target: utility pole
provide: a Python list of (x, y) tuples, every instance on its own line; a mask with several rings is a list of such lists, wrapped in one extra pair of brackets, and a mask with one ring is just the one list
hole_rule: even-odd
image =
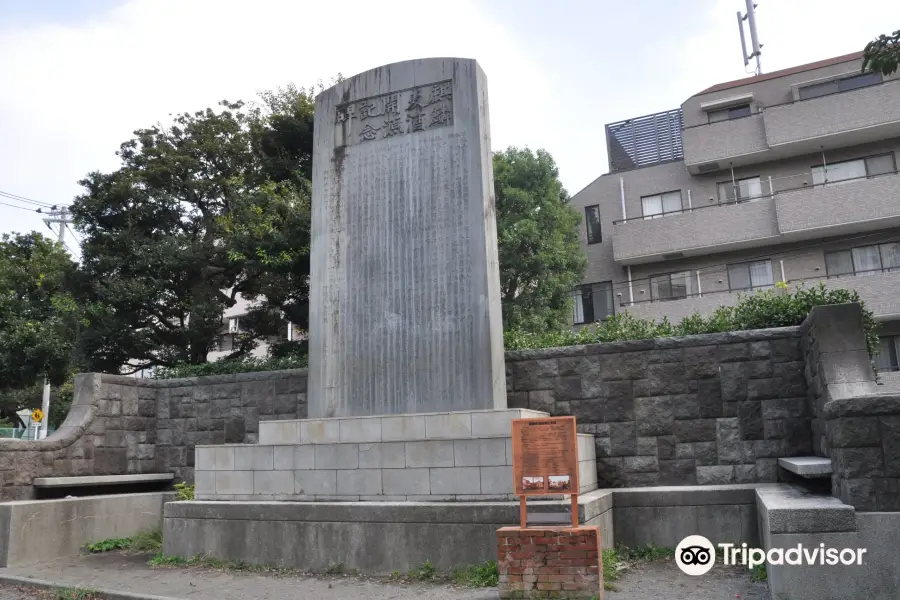
[[(68, 213), (67, 207), (63, 206), (59, 207), (54, 204), (50, 209), (43, 221), (52, 229), (51, 224), (58, 224), (58, 240), (60, 244), (64, 244), (64, 233), (67, 225), (72, 222), (71, 217)], [(50, 384), (45, 375), (44, 382), (42, 400), (42, 409), (44, 416), (43, 425), (39, 430), (39, 435), (40, 439), (46, 438), (48, 433), (49, 426), (50, 394)], [(43, 213), (42, 209), (37, 209), (38, 212)]]

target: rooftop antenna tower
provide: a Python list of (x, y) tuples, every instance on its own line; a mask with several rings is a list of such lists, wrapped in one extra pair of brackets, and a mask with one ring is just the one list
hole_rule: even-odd
[[(746, 0), (746, 14), (742, 14), (739, 10), (737, 16), (742, 47), (743, 59), (745, 66), (748, 66), (751, 59), (755, 58), (756, 64), (755, 75), (762, 75), (760, 59), (762, 44), (759, 43), (755, 16), (755, 10), (758, 5), (752, 0)], [(750, 35), (751, 47), (751, 51), (748, 55), (743, 23), (746, 19)]]

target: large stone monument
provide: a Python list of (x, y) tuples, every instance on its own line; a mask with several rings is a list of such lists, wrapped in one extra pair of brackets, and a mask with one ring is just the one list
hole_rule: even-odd
[(309, 418), (319, 418), (506, 408), (506, 395), (486, 77), (474, 59), (434, 58), (390, 64), (352, 77), (321, 93), (316, 99), (315, 118), (311, 264)]

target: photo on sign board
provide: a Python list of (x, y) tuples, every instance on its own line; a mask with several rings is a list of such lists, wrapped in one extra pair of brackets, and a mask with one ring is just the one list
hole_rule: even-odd
[(568, 476), (549, 476), (549, 490), (569, 490), (571, 486), (570, 477)]
[(545, 478), (541, 477), (526, 476), (522, 478), (522, 490), (535, 490), (544, 488), (544, 479)]

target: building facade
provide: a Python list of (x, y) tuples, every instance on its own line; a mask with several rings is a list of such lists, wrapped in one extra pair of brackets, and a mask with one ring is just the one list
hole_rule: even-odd
[[(213, 348), (208, 354), (208, 361), (219, 360), (230, 355), (239, 346), (239, 336), (247, 330), (242, 325), (242, 319), (250, 312), (251, 304), (242, 296), (238, 293), (235, 297), (235, 304), (231, 307), (224, 310), (222, 317), (222, 327)], [(299, 332), (292, 324), (285, 320), (282, 324), (279, 336), (260, 341), (249, 354), (254, 357), (263, 358), (267, 356), (269, 347), (272, 343), (302, 339), (303, 332)]]
[(900, 151), (900, 73), (889, 76), (861, 72), (861, 52), (714, 86), (687, 99), (678, 109), (606, 125), (609, 171), (572, 197), (572, 205), (585, 216), (581, 236), (589, 259), (584, 284), (575, 294), (574, 325), (592, 322), (624, 310), (645, 318), (678, 320), (697, 312), (707, 315), (720, 306), (736, 304), (741, 293), (773, 287), (777, 282), (854, 288), (881, 322), (883, 336), (879, 367), (885, 373), (898, 371), (900, 350), (900, 175), (897, 168)]

